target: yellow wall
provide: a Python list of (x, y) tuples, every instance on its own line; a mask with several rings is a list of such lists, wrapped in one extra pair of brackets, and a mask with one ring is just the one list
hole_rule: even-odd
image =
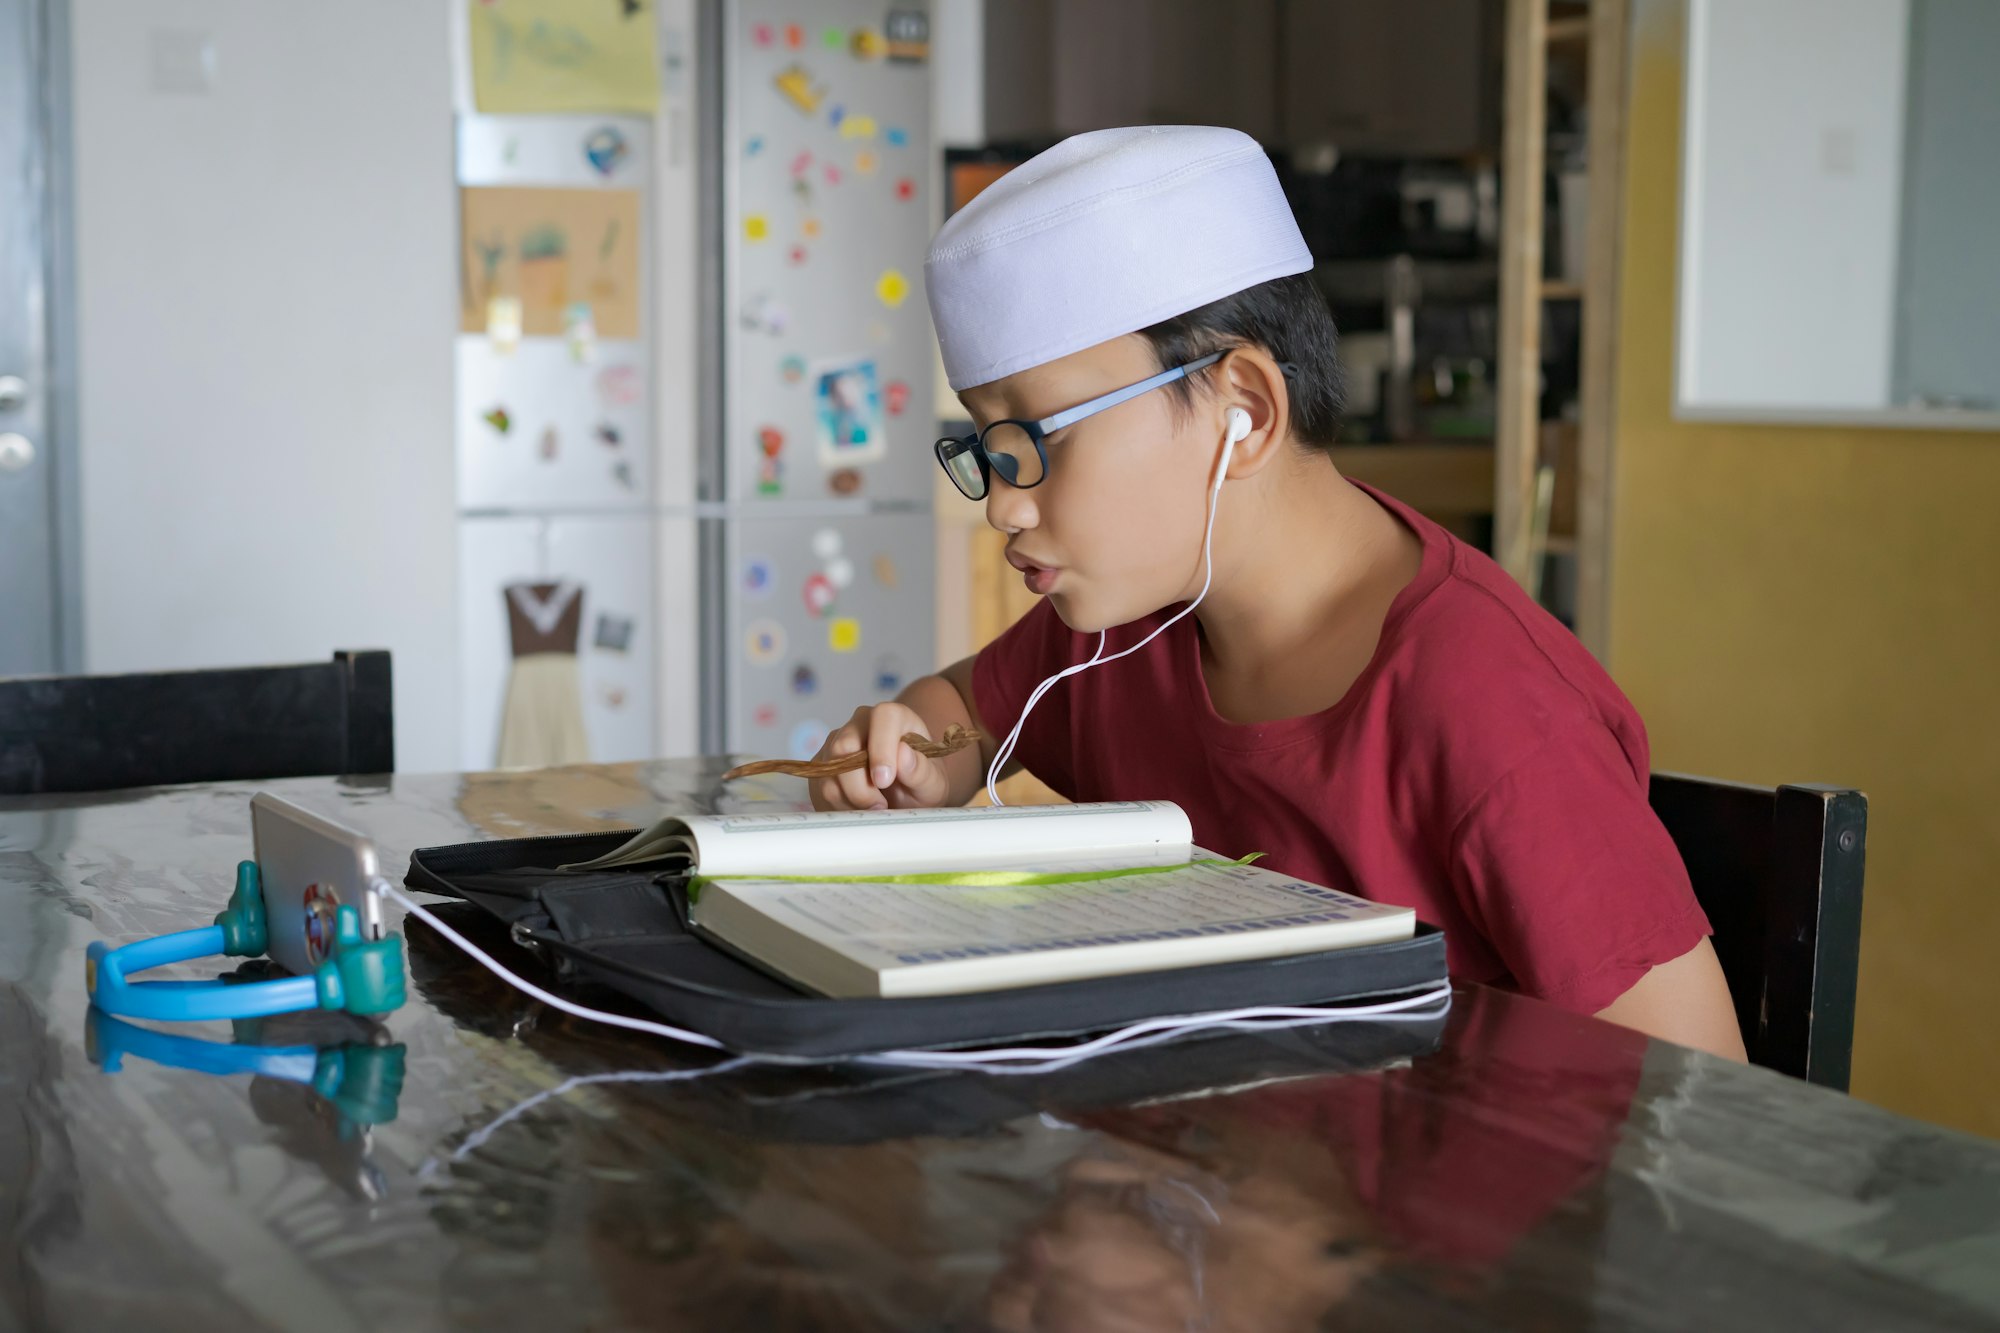
[(1637, 3), (1619, 339), (1610, 665), (1649, 723), (1657, 767), (1754, 782), (1813, 781), (1860, 787), (1871, 800), (1853, 1092), (1905, 1113), (2000, 1137), (2000, 783), (2000, 484), (2000, 434), (1678, 423), (1671, 414), (1684, 8), (1676, 0)]

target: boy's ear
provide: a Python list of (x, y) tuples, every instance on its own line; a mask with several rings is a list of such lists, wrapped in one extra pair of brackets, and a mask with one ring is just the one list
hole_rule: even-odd
[(1233, 348), (1216, 367), (1214, 400), (1220, 415), (1232, 407), (1240, 408), (1250, 416), (1251, 432), (1238, 442), (1231, 458), (1229, 478), (1239, 479), (1255, 475), (1277, 457), (1290, 437), (1289, 395), (1281, 368), (1273, 357), (1259, 346)]

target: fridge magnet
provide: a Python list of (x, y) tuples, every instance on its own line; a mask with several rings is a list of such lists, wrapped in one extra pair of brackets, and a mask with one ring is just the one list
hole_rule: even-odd
[(759, 155), (765, 146), (765, 141), (762, 135), (752, 135), (745, 143), (745, 157), (755, 157)]
[(874, 576), (880, 585), (893, 590), (899, 586), (899, 571), (892, 557), (885, 553), (875, 555), (873, 563)]
[(798, 50), (804, 45), (804, 31), (801, 25), (794, 23), (787, 25), (784, 31), (785, 45), (790, 49)]
[(758, 242), (767, 239), (769, 232), (768, 218), (761, 214), (749, 214), (744, 219), (744, 234), (747, 241)]
[(835, 104), (829, 109), (828, 122), (832, 128), (839, 129), (845, 119), (846, 113), (843, 105)]
[(630, 491), (638, 489), (629, 463), (622, 459), (613, 464), (612, 473), (614, 480), (625, 490)]
[(809, 240), (818, 238), (821, 232), (821, 225), (817, 217), (806, 217), (801, 224), (801, 231), (805, 238)]
[(830, 729), (825, 724), (816, 720), (809, 720), (798, 723), (790, 735), (790, 751), (793, 758), (801, 761), (810, 760), (824, 743)]
[(876, 295), (883, 304), (892, 309), (898, 308), (909, 295), (909, 282), (899, 270), (890, 269), (884, 271), (876, 283)]
[(622, 436), (617, 427), (608, 422), (601, 422), (596, 426), (594, 433), (596, 438), (607, 447), (616, 448), (622, 444)]
[(794, 354), (785, 358), (780, 362), (779, 373), (784, 383), (791, 385), (801, 382), (805, 376), (806, 368), (804, 360)]
[(823, 30), (822, 37), (822, 43), (827, 50), (834, 51), (842, 50), (846, 45), (846, 34), (842, 29), (835, 27), (828, 27)]
[(765, 457), (775, 459), (781, 454), (784, 447), (785, 439), (783, 432), (776, 427), (767, 425), (758, 430), (758, 440), (760, 451)]
[(814, 203), (812, 182), (806, 177), (793, 177), (791, 188), (798, 205), (801, 209), (810, 209)]
[(909, 139), (908, 133), (904, 128), (892, 126), (884, 129), (884, 140), (891, 147), (902, 147), (907, 146)]
[(775, 585), (775, 569), (767, 558), (753, 557), (746, 561), (744, 576), (744, 591), (748, 597), (760, 599), (769, 595)]
[(850, 653), (858, 650), (861, 644), (861, 627), (858, 621), (850, 617), (836, 617), (829, 622), (829, 645), (832, 650), (839, 653)]
[(887, 58), (892, 62), (918, 64), (927, 60), (929, 52), (929, 27), (926, 12), (918, 9), (891, 9), (884, 20)]
[(877, 691), (884, 696), (894, 696), (902, 689), (905, 679), (905, 675), (901, 662), (893, 656), (884, 656), (878, 660), (875, 666), (874, 684)]
[(802, 114), (810, 116), (816, 113), (824, 98), (824, 90), (815, 85), (809, 72), (795, 63), (779, 73), (773, 81), (777, 91)]
[(509, 433), (512, 424), (510, 415), (504, 406), (497, 406), (482, 415), (482, 419), (498, 433), (503, 436)]
[(860, 492), (863, 482), (862, 474), (854, 468), (840, 468), (828, 474), (827, 481), (829, 490), (837, 496), (851, 496)]
[(558, 431), (554, 425), (548, 425), (539, 438), (539, 456), (545, 461), (554, 461), (558, 456), (560, 440)]
[(878, 459), (886, 450), (875, 364), (871, 358), (825, 365), (815, 373), (818, 455), (823, 466), (832, 470)]
[(752, 664), (760, 666), (774, 665), (785, 653), (786, 638), (783, 626), (776, 621), (767, 619), (755, 622), (748, 628), (747, 643), (747, 653)]
[(863, 150), (856, 155), (854, 164), (856, 171), (863, 175), (870, 175), (876, 170), (877, 160), (873, 152), (867, 150)]
[(895, 188), (896, 199), (907, 202), (915, 198), (916, 188), (914, 181), (906, 177), (899, 180)]
[(749, 330), (767, 333), (773, 336), (782, 336), (789, 326), (789, 309), (767, 293), (758, 293), (745, 302), (741, 315), (742, 326)]
[(851, 115), (844, 118), (839, 127), (842, 138), (852, 140), (873, 140), (877, 134), (877, 124), (873, 117), (865, 115)]
[(753, 45), (759, 48), (770, 48), (775, 42), (775, 31), (770, 23), (760, 22), (753, 25), (751, 36)]
[(791, 174), (795, 177), (802, 176), (808, 172), (813, 163), (813, 156), (811, 152), (802, 150), (793, 159), (790, 165)]
[(565, 310), (565, 336), (571, 360), (579, 364), (587, 364), (595, 360), (597, 339), (591, 307), (588, 303), (573, 303)]
[(816, 674), (809, 664), (801, 663), (794, 670), (791, 680), (791, 688), (794, 694), (804, 697), (817, 693), (818, 683)]
[(803, 586), (802, 597), (807, 612), (815, 618), (823, 617), (833, 604), (836, 597), (836, 587), (824, 573), (814, 573), (807, 578)]
[(511, 355), (518, 347), (522, 333), (522, 314), (521, 303), (518, 297), (495, 295), (487, 301), (486, 332), (495, 353), (501, 356)]
[(852, 562), (844, 557), (837, 557), (827, 563), (824, 573), (837, 589), (844, 589), (852, 584), (855, 573)]
[(778, 496), (782, 494), (782, 460), (775, 458), (760, 459), (757, 482), (757, 493), (764, 496)]
[(468, 187), (461, 189), (461, 272), (481, 275), (474, 289), (462, 293), (461, 331), (477, 333), (487, 324), (494, 296), (511, 297), (519, 301), (522, 332), (529, 336), (562, 336), (569, 307), (578, 301), (590, 304), (596, 336), (603, 338), (639, 337), (639, 194), (636, 190), (592, 188), (535, 188), (511, 187)]
[(596, 386), (600, 397), (607, 406), (632, 406), (640, 401), (643, 385), (643, 381), (636, 367), (629, 365), (608, 366), (597, 375)]
[(623, 653), (628, 651), (633, 637), (634, 621), (629, 617), (600, 613), (596, 619), (593, 638), (593, 645), (600, 650)]
[(600, 697), (605, 706), (614, 711), (623, 710), (627, 697), (626, 691), (622, 687), (607, 685), (601, 689)]
[(752, 716), (756, 726), (769, 728), (776, 725), (779, 717), (779, 710), (775, 704), (766, 703), (758, 706)]
[(791, 264), (795, 266), (803, 265), (809, 256), (804, 246), (795, 245), (790, 248), (788, 257)]
[(840, 554), (843, 548), (843, 540), (838, 530), (831, 528), (822, 528), (813, 536), (812, 547), (815, 556), (822, 561), (831, 560)]
[(830, 163), (825, 165), (823, 173), (825, 181), (830, 185), (837, 185), (841, 182), (842, 174), (837, 165)]
[(592, 132), (584, 141), (584, 153), (587, 161), (600, 176), (609, 177), (623, 164), (629, 153), (629, 146), (623, 134), (614, 126), (603, 126)]
[(658, 100), (657, 18), (645, 0), (619, 0), (618, 4), (576, 4), (573, 0), (506, 0), (505, 4), (476, 3), (470, 6), (469, 31), (474, 101), (478, 112), (496, 114), (655, 112)]
[(856, 28), (850, 37), (850, 49), (855, 58), (865, 61), (872, 61), (882, 57), (886, 49), (886, 44), (881, 34), (872, 28)]
[(884, 395), (887, 412), (892, 417), (900, 417), (907, 408), (910, 396), (910, 387), (905, 381), (895, 380), (885, 386)]

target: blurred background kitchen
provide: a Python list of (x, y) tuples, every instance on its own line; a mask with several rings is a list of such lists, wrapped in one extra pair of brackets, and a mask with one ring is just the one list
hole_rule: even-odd
[[(2000, 1134), (1990, 941), (2000, 920), (2000, 615), (1987, 588), (2000, 553), (2000, 265), (1990, 220), (2000, 213), (2000, 6), (1971, 0), (883, 0), (0, 0), (0, 674), (110, 672), (322, 659), (337, 647), (393, 651), (399, 770), (473, 769), (714, 752), (809, 753), (853, 705), (978, 648), (1029, 602), (981, 517), (935, 473), (928, 446), (960, 413), (937, 368), (921, 289), (924, 247), (940, 219), (1014, 164), (1071, 132), (1132, 123), (1230, 124), (1260, 139), (1278, 165), (1340, 327), (1352, 407), (1339, 467), (1402, 497), (1490, 551), (1605, 661), (1650, 724), (1657, 767), (1761, 783), (1823, 781), (1865, 789), (1873, 805), (1853, 1084), (1857, 1094), (1929, 1119)], [(508, 733), (509, 706), (550, 689), (578, 695), (581, 734)], [(525, 657), (574, 659), (559, 673), (519, 669)]]

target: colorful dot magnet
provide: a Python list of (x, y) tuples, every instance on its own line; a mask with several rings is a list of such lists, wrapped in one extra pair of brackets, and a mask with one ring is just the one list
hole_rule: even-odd
[(753, 716), (753, 722), (760, 727), (768, 728), (776, 725), (779, 719), (779, 711), (776, 705), (768, 703), (757, 706)]
[(825, 572), (827, 578), (839, 589), (847, 588), (853, 583), (855, 572), (852, 562), (844, 557), (838, 557), (828, 563)]
[(746, 239), (753, 242), (763, 241), (769, 236), (768, 218), (761, 214), (751, 214), (744, 218), (744, 231)]
[(916, 186), (912, 179), (906, 177), (899, 180), (895, 188), (895, 195), (898, 200), (907, 202), (915, 198)]
[(816, 618), (823, 616), (832, 605), (836, 597), (836, 585), (823, 573), (815, 573), (808, 577), (803, 587), (802, 596), (807, 611)]
[(823, 528), (816, 532), (812, 541), (812, 548), (816, 557), (823, 561), (830, 560), (841, 554), (843, 547), (843, 540), (838, 530), (831, 528)]
[(899, 583), (899, 571), (892, 557), (885, 553), (876, 554), (873, 563), (874, 575), (878, 582), (886, 588), (895, 589)]
[(623, 459), (613, 464), (612, 473), (614, 478), (622, 488), (629, 491), (637, 489), (637, 484), (631, 469), (631, 465)]
[(751, 35), (753, 45), (759, 48), (770, 48), (775, 42), (775, 31), (770, 23), (759, 22), (753, 26)]
[(900, 127), (889, 127), (884, 132), (883, 136), (887, 144), (892, 147), (903, 147), (908, 144), (909, 138), (907, 131)]
[(587, 161), (599, 175), (608, 177), (613, 174), (629, 154), (629, 146), (624, 136), (615, 126), (603, 126), (592, 132), (584, 141), (584, 152)]
[(803, 265), (808, 257), (808, 253), (804, 246), (795, 245), (790, 248), (788, 255), (789, 262), (795, 266)]
[(758, 441), (760, 450), (765, 457), (774, 459), (782, 452), (785, 442), (785, 437), (782, 431), (772, 426), (764, 426), (758, 430)]
[(761, 666), (773, 665), (783, 656), (786, 648), (786, 637), (783, 625), (773, 620), (759, 620), (749, 627), (747, 637), (747, 652), (751, 663)]
[(806, 217), (801, 224), (801, 232), (808, 240), (818, 238), (821, 232), (821, 225), (818, 219), (814, 217)]
[(878, 280), (876, 286), (876, 294), (883, 304), (893, 309), (899, 307), (909, 295), (909, 282), (897, 269), (885, 270)]
[(878, 131), (877, 123), (872, 116), (856, 114), (845, 116), (838, 127), (843, 138), (853, 140), (871, 140), (877, 137)]
[(806, 369), (804, 360), (797, 356), (789, 356), (780, 361), (779, 372), (782, 380), (787, 384), (797, 384), (803, 380)]
[(622, 436), (617, 427), (607, 422), (601, 422), (595, 427), (594, 436), (607, 447), (616, 448), (622, 444)]
[(838, 129), (846, 117), (844, 106), (835, 103), (829, 110), (828, 121), (831, 126)]
[(776, 577), (774, 566), (767, 558), (754, 557), (746, 561), (744, 573), (744, 589), (747, 596), (754, 598), (767, 597), (775, 587)]
[(838, 51), (846, 46), (846, 34), (842, 29), (835, 27), (827, 27), (822, 34), (822, 43), (827, 50)]
[(809, 116), (815, 114), (824, 98), (823, 90), (814, 85), (811, 74), (799, 65), (792, 65), (774, 77), (774, 85), (779, 93), (801, 113)]
[(829, 646), (834, 652), (847, 653), (857, 651), (861, 644), (861, 626), (857, 620), (847, 617), (837, 617), (829, 622)]
[(876, 662), (874, 684), (877, 692), (884, 696), (893, 696), (901, 690), (906, 677), (902, 665), (899, 660), (892, 656), (885, 656)]
[(790, 735), (790, 752), (792, 758), (803, 761), (812, 759), (824, 743), (830, 729), (822, 721), (810, 720), (798, 723)]
[(810, 151), (802, 151), (794, 156), (790, 165), (790, 173), (795, 176), (800, 176), (806, 173), (813, 163), (813, 156)]
[(497, 406), (482, 415), (482, 419), (496, 431), (503, 436), (509, 433), (512, 423), (510, 415), (504, 406)]
[(886, 43), (878, 31), (867, 28), (858, 28), (852, 33), (850, 41), (850, 50), (857, 59), (866, 60), (877, 60), (885, 53)]
[(810, 696), (816, 693), (818, 688), (818, 678), (812, 667), (808, 664), (802, 663), (794, 669), (791, 680), (791, 688), (794, 693), (801, 696)]
[(856, 155), (854, 166), (858, 173), (865, 175), (872, 174), (877, 168), (877, 159), (871, 151), (863, 150)]
[(850, 496), (856, 494), (861, 490), (863, 483), (862, 475), (858, 470), (851, 468), (840, 468), (828, 474), (827, 481), (829, 490), (837, 496)]
[(801, 25), (794, 23), (787, 25), (784, 31), (785, 45), (791, 49), (800, 49), (804, 43), (804, 31)]
[(908, 384), (900, 379), (888, 383), (884, 389), (885, 406), (889, 415), (895, 417), (902, 415), (907, 408), (911, 392)]
[(745, 157), (754, 157), (759, 155), (765, 147), (765, 139), (760, 135), (750, 136), (745, 145)]
[(782, 479), (783, 469), (781, 460), (774, 458), (767, 458), (760, 461), (757, 482), (757, 493), (764, 496), (779, 496), (783, 491)]
[(838, 166), (828, 162), (823, 169), (824, 178), (829, 185), (837, 185), (841, 182), (842, 174)]

